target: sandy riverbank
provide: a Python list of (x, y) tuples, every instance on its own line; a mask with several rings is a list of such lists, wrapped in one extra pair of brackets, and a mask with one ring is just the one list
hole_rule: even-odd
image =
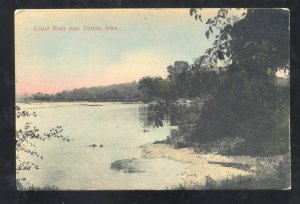
[(283, 159), (283, 156), (270, 157), (266, 157), (234, 156), (224, 156), (216, 154), (200, 154), (196, 153), (191, 149), (186, 148), (176, 149), (168, 145), (164, 144), (147, 144), (141, 146), (142, 152), (144, 158), (166, 158), (190, 164), (181, 175), (183, 183), (181, 184), (184, 186), (204, 186), (208, 176), (212, 179), (217, 182), (221, 181), (225, 179), (232, 179), (238, 176), (255, 176), (258, 172), (267, 171), (272, 171), (277, 164), (279, 160)]

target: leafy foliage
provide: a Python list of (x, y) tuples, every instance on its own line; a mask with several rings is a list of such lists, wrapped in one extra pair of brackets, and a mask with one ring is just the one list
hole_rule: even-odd
[[(210, 70), (218, 71), (231, 63), (232, 56), (231, 55), (231, 49), (230, 44), (232, 40), (231, 33), (233, 26), (243, 18), (246, 14), (248, 10), (242, 9), (235, 9), (235, 11), (243, 11), (243, 13), (239, 12), (239, 14), (231, 14), (236, 12), (231, 12), (232, 9), (227, 9), (223, 8), (218, 10), (217, 14), (212, 18), (208, 18), (205, 24), (209, 27), (205, 33), (206, 38), (209, 39), (211, 35), (215, 33), (215, 40), (212, 47), (206, 50), (205, 54), (201, 56), (196, 60), (195, 65), (199, 67), (203, 66)], [(201, 15), (201, 9), (191, 9), (194, 15)], [(222, 61), (222, 63), (219, 62)]]
[(156, 99), (162, 99), (167, 100), (171, 98), (172, 98), (171, 88), (171, 84), (169, 80), (165, 80), (160, 77), (143, 77), (139, 82), (139, 90), (142, 94), (142, 100), (146, 102), (155, 100)]
[(288, 87), (281, 87), (276, 84), (276, 78), (275, 73), (280, 68), (288, 69), (289, 60), (289, 50), (288, 13), (282, 10), (254, 9), (248, 11), (246, 17), (233, 25), (228, 23), (221, 31), (221, 35), (231, 35), (225, 43), (220, 37), (216, 39), (215, 44), (228, 45), (224, 47), (230, 52), (231, 65), (226, 67), (226, 79), (222, 82), (213, 98), (208, 102), (204, 106), (198, 121), (196, 130), (193, 134), (193, 139), (197, 141), (210, 140), (223, 137), (240, 137), (246, 139), (245, 145), (243, 146), (245, 153), (285, 153), (289, 150), (288, 146), (289, 124), (289, 100)]
[[(157, 78), (143, 78), (139, 83), (142, 95), (146, 95), (147, 100), (161, 99), (175, 102), (183, 98), (194, 100), (200, 97), (204, 103), (191, 113), (187, 114), (183, 110), (181, 120), (191, 122), (188, 124), (180, 123), (177, 137), (186, 142), (207, 142), (225, 138), (241, 138), (244, 142), (236, 151), (240, 153), (253, 154), (281, 154), (289, 151), (289, 84), (279, 84), (276, 72), (281, 69), (289, 69), (289, 24), (288, 12), (278, 9), (255, 9), (239, 10), (233, 15), (231, 9), (219, 9), (215, 17), (207, 20), (207, 30), (204, 34), (207, 38), (216, 33), (213, 45), (190, 66), (183, 61), (178, 61), (168, 67), (169, 74), (167, 79)], [(196, 15), (196, 21), (201, 15), (201, 9), (190, 9), (190, 15)], [(163, 89), (160, 85), (163, 81), (168, 84), (168, 89)], [(193, 120), (189, 119), (192, 114)], [(187, 107), (187, 111), (192, 108)], [(190, 124), (195, 124), (191, 128)]]
[[(32, 162), (28, 161), (22, 161), (19, 155), (25, 153), (43, 160), (44, 156), (39, 154), (36, 149), (36, 145), (34, 144), (33, 140), (47, 141), (55, 138), (61, 140), (65, 142), (69, 142), (73, 139), (62, 135), (63, 130), (63, 126), (57, 126), (54, 128), (50, 129), (50, 131), (45, 133), (41, 133), (37, 127), (33, 126), (31, 122), (26, 122), (23, 129), (16, 130), (16, 167), (17, 175), (21, 171), (28, 171), (32, 169), (39, 169), (38, 165)], [(16, 117), (19, 118), (33, 117), (37, 117), (37, 114), (34, 112), (23, 111), (19, 106), (16, 106)], [(22, 187), (22, 182), (26, 178), (17, 178), (17, 183), (21, 189)]]

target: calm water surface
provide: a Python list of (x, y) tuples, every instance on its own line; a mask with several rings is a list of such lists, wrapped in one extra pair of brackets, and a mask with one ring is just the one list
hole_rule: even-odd
[[(141, 104), (101, 103), (101, 106), (89, 106), (93, 105), (85, 101), (84, 105), (75, 104), (66, 106), (48, 107), (41, 105), (25, 105), (19, 104), (23, 110), (34, 111), (38, 114), (37, 118), (32, 117), (24, 119), (17, 119), (17, 128), (22, 128), (26, 121), (30, 121), (43, 132), (47, 132), (52, 128), (58, 125), (64, 126), (64, 130), (63, 135), (68, 136), (74, 140), (68, 143), (60, 141), (56, 139), (44, 142), (34, 141), (37, 147), (37, 151), (44, 156), (44, 160), (36, 159), (34, 157), (24, 154), (21, 155), (22, 160), (32, 161), (38, 164), (40, 168), (39, 170), (31, 170), (27, 172), (20, 172), (17, 177), (25, 177), (31, 185), (37, 186), (54, 185), (62, 189), (84, 190), (103, 189), (164, 189), (176, 186), (181, 182), (180, 174), (188, 165), (168, 159), (142, 159), (140, 145), (164, 139), (170, 134), (170, 125), (169, 121), (164, 121), (164, 127), (156, 128), (148, 124), (147, 118), (148, 110), (147, 105)], [(121, 171), (112, 170), (110, 167), (111, 163), (117, 160), (127, 159), (136, 158), (141, 162), (141, 168), (146, 172), (140, 173), (125, 173)], [(88, 146), (92, 144), (97, 144), (96, 149)], [(149, 130), (149, 132), (144, 132), (144, 130)], [(97, 146), (101, 144), (103, 148)]]

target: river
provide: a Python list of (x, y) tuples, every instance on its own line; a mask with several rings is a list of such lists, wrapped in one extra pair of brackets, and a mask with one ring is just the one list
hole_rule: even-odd
[[(150, 159), (143, 158), (141, 150), (139, 146), (145, 144), (165, 139), (169, 135), (171, 130), (170, 123), (167, 119), (163, 122), (163, 127), (155, 127), (149, 123), (147, 115), (149, 110), (147, 104), (128, 104), (103, 102), (99, 103), (83, 102), (78, 102), (74, 103), (50, 103), (18, 104), (22, 110), (37, 112), (37, 117), (17, 118), (17, 129), (22, 128), (26, 122), (30, 121), (35, 126), (39, 128), (41, 132), (49, 132), (50, 129), (58, 125), (62, 125), (64, 129), (63, 134), (73, 139), (71, 142), (64, 142), (57, 139), (46, 141), (31, 141), (36, 145), (36, 149), (39, 154), (43, 155), (43, 160), (34, 157), (25, 153), (19, 153), (20, 157), (23, 161), (31, 161), (39, 165), (39, 169), (32, 169), (29, 171), (20, 171), (17, 175), (18, 178), (24, 177), (27, 180), (22, 183), (27, 187), (32, 185), (37, 187), (50, 186), (54, 185), (63, 190), (127, 190), (144, 189), (155, 190), (171, 188), (179, 185), (182, 181), (181, 174), (188, 164), (164, 158)], [(134, 173), (127, 173), (121, 170), (112, 169), (111, 165), (114, 161), (135, 158), (139, 163), (139, 167), (142, 171)], [(92, 144), (98, 145), (95, 147), (91, 147)]]

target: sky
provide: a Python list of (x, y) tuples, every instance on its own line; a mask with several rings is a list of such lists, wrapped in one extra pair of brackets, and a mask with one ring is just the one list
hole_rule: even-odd
[[(137, 81), (144, 76), (167, 76), (167, 66), (172, 64), (176, 61), (183, 60), (192, 63), (194, 59), (203, 54), (207, 48), (212, 45), (213, 39), (207, 40), (204, 34), (207, 29), (206, 23), (201, 23), (190, 16), (189, 9), (100, 9), (70, 10), (34, 10), (19, 10), (15, 12), (15, 39), (16, 95), (30, 94), (39, 92), (48, 93), (56, 93), (63, 90), (85, 87), (97, 86), (128, 82)], [(211, 16), (216, 10), (203, 10), (203, 18)], [(85, 31), (82, 26), (99, 27), (103, 30)], [(69, 27), (80, 27), (78, 31), (70, 31)], [(117, 28), (117, 30), (106, 30), (106, 26)], [(60, 31), (53, 30), (53, 26), (61, 27)]]

